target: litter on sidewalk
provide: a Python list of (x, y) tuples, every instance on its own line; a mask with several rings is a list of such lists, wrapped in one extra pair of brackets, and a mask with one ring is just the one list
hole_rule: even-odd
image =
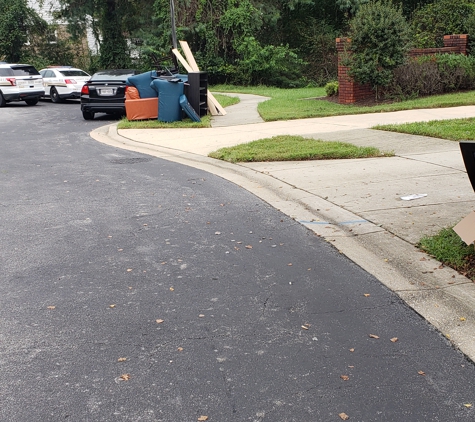
[(427, 196), (427, 194), (409, 194), (411, 195), (401, 196), (402, 201), (403, 200), (407, 200), (406, 201), (418, 199), (422, 198)]

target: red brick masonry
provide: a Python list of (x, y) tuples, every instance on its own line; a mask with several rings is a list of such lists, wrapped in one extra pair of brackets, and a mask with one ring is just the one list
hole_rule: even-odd
[[(374, 92), (369, 84), (362, 85), (352, 80), (348, 75), (348, 67), (342, 64), (345, 53), (345, 45), (352, 41), (348, 38), (336, 38), (336, 44), (338, 55), (338, 72), (339, 94), (339, 104), (351, 104), (374, 95)], [(468, 34), (457, 34), (455, 35), (448, 35), (444, 36), (444, 47), (438, 48), (412, 49), (408, 54), (412, 57), (442, 53), (467, 54), (468, 44)]]

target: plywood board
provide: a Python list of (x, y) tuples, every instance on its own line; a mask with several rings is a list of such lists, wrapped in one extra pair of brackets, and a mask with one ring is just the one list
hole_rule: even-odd
[(467, 245), (474, 243), (475, 239), (475, 211), (473, 211), (459, 222), (453, 229)]

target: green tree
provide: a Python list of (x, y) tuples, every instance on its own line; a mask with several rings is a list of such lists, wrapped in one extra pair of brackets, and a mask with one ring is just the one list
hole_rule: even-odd
[(355, 16), (350, 23), (350, 37), (348, 62), (350, 66), (349, 75), (361, 83), (370, 83), (378, 96), (378, 87), (384, 86), (390, 83), (393, 75), (393, 69), (404, 63), (409, 46), (410, 36), (410, 26), (403, 16), (401, 8), (393, 5), (390, 1), (379, 0), (361, 6)]
[(17, 62), (21, 61), (23, 52), (25, 51), (25, 46), (28, 41), (30, 36), (44, 34), (47, 28), (47, 23), (42, 19), (38, 15), (34, 10), (28, 7), (27, 0), (0, 0), (0, 58), (10, 62)]

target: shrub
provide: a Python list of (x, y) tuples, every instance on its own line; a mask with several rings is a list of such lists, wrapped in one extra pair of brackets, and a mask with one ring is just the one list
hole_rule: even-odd
[(424, 56), (411, 59), (405, 64), (395, 69), (392, 82), (385, 89), (385, 95), (395, 98), (402, 99), (412, 98), (420, 96), (440, 94), (447, 92), (451, 92), (463, 89), (475, 89), (475, 58), (457, 54), (437, 54), (432, 56)]
[(327, 96), (332, 97), (330, 96), (334, 96), (338, 94), (339, 86), (337, 81), (333, 81), (327, 83), (324, 88)]
[(414, 45), (419, 48), (442, 47), (443, 36), (449, 34), (469, 34), (475, 36), (475, 33), (471, 32), (475, 28), (473, 22), (474, 17), (475, 5), (472, 0), (439, 0), (426, 5), (413, 13), (412, 24), (414, 36)]
[(348, 57), (349, 75), (361, 83), (370, 83), (378, 96), (378, 87), (389, 84), (393, 76), (393, 70), (404, 62), (409, 45), (409, 25), (406, 21), (400, 8), (387, 1), (378, 1), (362, 5), (350, 23), (350, 38), (349, 49), (351, 53)]

